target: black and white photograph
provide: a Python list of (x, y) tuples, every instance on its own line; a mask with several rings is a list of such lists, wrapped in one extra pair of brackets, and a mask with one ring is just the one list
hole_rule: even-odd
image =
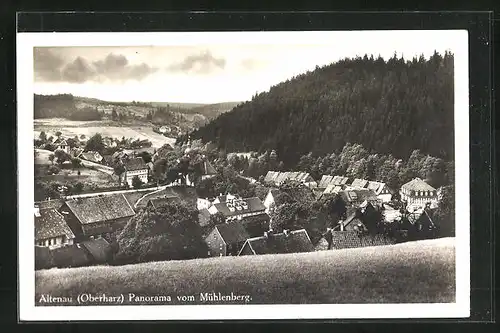
[(469, 316), (469, 228), (468, 37), (464, 30), (352, 31), (84, 33), (18, 33), (19, 271), (21, 320), (119, 320), (408, 318), (461, 317)]

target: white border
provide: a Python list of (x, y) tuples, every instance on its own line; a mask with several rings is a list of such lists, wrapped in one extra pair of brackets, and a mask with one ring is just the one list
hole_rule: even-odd
[[(464, 30), (437, 30), (432, 34), (445, 34), (452, 45), (455, 62), (455, 137), (456, 207), (456, 303), (444, 304), (363, 304), (287, 305), (214, 305), (150, 306), (82, 306), (34, 307), (34, 285), (33, 217), (32, 208), (18, 207), (19, 221), (18, 225), (19, 259), (19, 320), (24, 321), (112, 320), (212, 320), (235, 319), (342, 319), (403, 318), (464, 318), (470, 315), (470, 258), (469, 155), (468, 31)], [(259, 44), (300, 43), (320, 43), (338, 32), (215, 32), (95, 33), (17, 33), (18, 160), (19, 202), (30, 207), (33, 201), (34, 169), (32, 146), (33, 134), (33, 46), (133, 46), (164, 45), (190, 45), (214, 43)], [(404, 33), (409, 35), (423, 31), (349, 31), (353, 38), (358, 34), (379, 34)]]

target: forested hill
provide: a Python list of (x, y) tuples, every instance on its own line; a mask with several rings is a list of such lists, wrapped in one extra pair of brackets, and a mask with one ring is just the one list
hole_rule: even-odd
[(421, 56), (410, 61), (393, 57), (387, 60), (365, 56), (354, 59), (345, 59), (300, 75), (274, 86), (267, 92), (258, 94), (250, 101), (243, 103), (192, 133), (192, 137), (214, 142), (227, 151), (261, 151), (275, 149), (287, 165), (295, 164), (301, 155), (310, 152), (322, 154), (340, 150), (347, 142), (358, 143), (375, 152), (389, 154), (401, 158), (407, 158), (414, 149), (419, 149), (424, 153), (450, 160), (453, 156), (454, 97), (453, 88), (453, 55), (447, 52), (443, 55), (436, 53), (427, 60)]

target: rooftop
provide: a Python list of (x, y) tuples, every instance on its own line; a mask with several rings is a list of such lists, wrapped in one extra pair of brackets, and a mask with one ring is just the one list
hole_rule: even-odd
[(35, 216), (35, 241), (43, 240), (56, 237), (64, 236), (69, 239), (76, 238), (72, 231), (67, 224), (63, 216), (54, 208), (45, 208), (43, 209), (39, 209), (40, 216)]
[(142, 158), (132, 158), (127, 161), (126, 160), (125, 167), (127, 171), (141, 170), (148, 169), (150, 168), (146, 165), (146, 164)]
[(291, 231), (287, 233), (269, 234), (266, 236), (262, 236), (248, 239), (244, 246), (249, 246), (254, 254), (268, 254), (289, 253), (306, 252), (313, 251), (314, 248), (308, 235), (305, 229)]
[(226, 244), (230, 244), (239, 243), (246, 241), (250, 237), (245, 228), (241, 223), (237, 222), (232, 222), (230, 223), (226, 223), (220, 224), (215, 227), (223, 239)]
[(402, 184), (402, 188), (403, 188), (410, 191), (435, 191), (436, 189), (431, 186), (421, 179), (419, 178), (414, 178), (414, 179), (410, 181), (403, 185)]
[(110, 195), (106, 195), (80, 198), (68, 200), (65, 203), (72, 212), (82, 224), (86, 224), (117, 219), (135, 215), (134, 211), (123, 194), (112, 194)]
[[(218, 212), (222, 213), (224, 216), (228, 217), (240, 215), (246, 213), (253, 213), (266, 210), (262, 202), (258, 197), (252, 197), (248, 198), (228, 201), (219, 203), (215, 203), (214, 205)], [(229, 207), (233, 207), (232, 209)]]

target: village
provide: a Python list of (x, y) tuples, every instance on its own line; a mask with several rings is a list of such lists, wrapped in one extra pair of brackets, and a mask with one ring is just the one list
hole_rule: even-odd
[[(133, 217), (145, 210), (160, 211), (171, 206), (184, 205), (197, 212), (197, 222), (202, 232), (205, 254), (197, 253), (196, 258), (308, 252), (394, 244), (406, 241), (436, 237), (435, 211), (440, 202), (441, 190), (433, 187), (417, 176), (399, 188), (391, 188), (384, 182), (349, 177), (342, 175), (323, 175), (316, 180), (307, 172), (297, 171), (271, 170), (257, 179), (235, 172), (235, 177), (266, 191), (260, 196), (244, 196), (229, 190), (216, 194), (214, 188), (202, 189), (212, 196), (202, 196), (197, 186), (201, 183), (209, 184), (224, 171), (212, 164), (220, 163), (220, 156), (200, 154), (189, 140), (177, 148), (167, 144), (157, 149), (145, 140), (100, 138), (97, 149), (108, 154), (89, 149), (89, 138), (81, 137), (69, 138), (58, 133), (58, 137), (35, 139), (35, 151), (53, 150), (52, 158), (63, 169), (65, 165), (74, 168), (79, 177), (85, 167), (116, 178), (118, 185), (85, 191), (85, 184), (79, 187), (59, 186), (55, 191), (60, 193), (55, 197), (46, 196), (35, 202), (35, 260), (37, 269), (116, 264), (113, 259), (117, 251), (116, 239)], [(321, 226), (312, 230), (300, 223), (288, 222), (297, 218), (284, 216), (287, 212), (301, 215), (290, 209), (294, 196), (310, 196), (313, 205), (325, 201), (329, 205)], [(183, 161), (197, 161), (197, 169), (180, 167), (174, 171), (158, 170), (160, 155), (167, 155), (176, 149), (184, 155), (175, 162), (182, 166)], [(54, 172), (55, 166), (49, 166), (47, 172)], [(159, 171), (164, 177), (157, 178)]]

